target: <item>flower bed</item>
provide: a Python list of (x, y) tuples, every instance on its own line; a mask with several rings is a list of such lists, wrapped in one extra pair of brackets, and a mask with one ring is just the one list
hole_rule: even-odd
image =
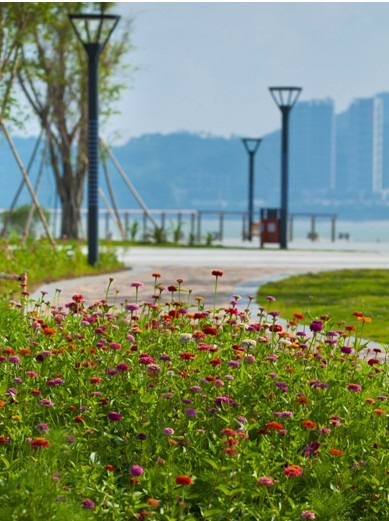
[(214, 298), (212, 309), (205, 310), (204, 301), (185, 288), (182, 279), (161, 287), (159, 274), (154, 274), (155, 294), (142, 304), (142, 282), (128, 283), (133, 289), (133, 300), (113, 307), (104, 299), (87, 308), (78, 294), (63, 309), (44, 300), (12, 304), (0, 317), (1, 348), (0, 353), (1, 390), (0, 413), (0, 510), (6, 520), (66, 519), (257, 520), (290, 520), (303, 519), (338, 520), (389, 519), (388, 491), (389, 474), (387, 382), (386, 363), (378, 349), (368, 352), (366, 360), (359, 357), (358, 327), (368, 321), (358, 312), (343, 329), (328, 317), (315, 317), (309, 327), (300, 326), (301, 315), (297, 312), (285, 329), (278, 322), (275, 299), (270, 296), (259, 310), (250, 296), (245, 311), (239, 311), (237, 294), (224, 308), (217, 308), (217, 290), (222, 272), (213, 270)]

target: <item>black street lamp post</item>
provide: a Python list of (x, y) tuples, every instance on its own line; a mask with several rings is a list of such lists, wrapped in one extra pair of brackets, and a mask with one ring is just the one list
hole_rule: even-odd
[(270, 87), (269, 89), (273, 99), (281, 111), (282, 115), (282, 137), (281, 160), (281, 206), (280, 239), (280, 247), (283, 249), (287, 249), (287, 230), (288, 208), (288, 136), (289, 114), (294, 105), (295, 105), (302, 90), (302, 87)]
[(247, 237), (249, 241), (252, 241), (253, 215), (254, 193), (254, 158), (257, 151), (262, 140), (258, 138), (242, 138), (242, 141), (249, 156), (249, 179), (248, 202), (248, 232)]
[(69, 19), (78, 39), (82, 44), (88, 56), (88, 264), (94, 266), (98, 261), (98, 164), (99, 160), (98, 153), (99, 140), (98, 123), (98, 69), (99, 57), (108, 41), (120, 18), (116, 15), (102, 14), (70, 14)]

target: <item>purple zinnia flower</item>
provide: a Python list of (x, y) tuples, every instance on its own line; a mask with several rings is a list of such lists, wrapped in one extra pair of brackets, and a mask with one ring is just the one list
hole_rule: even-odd
[(288, 390), (287, 384), (283, 382), (275, 382), (275, 386), (278, 388), (280, 388), (283, 392), (287, 392)]
[(203, 389), (199, 386), (193, 385), (195, 386), (191, 386), (189, 390), (195, 392), (201, 392), (202, 390)]
[(54, 406), (54, 403), (48, 399), (41, 399), (39, 403), (41, 404), (39, 405), (46, 407), (50, 407)]
[(110, 412), (108, 415), (109, 420), (114, 421), (120, 421), (122, 418), (121, 414), (117, 412)]
[(228, 397), (224, 396), (219, 396), (215, 398), (215, 401), (217, 405), (221, 405), (222, 403), (226, 403), (228, 404), (230, 400), (229, 399)]
[(146, 440), (148, 436), (147, 435), (146, 433), (140, 432), (141, 433), (137, 433), (135, 436), (137, 439), (142, 441)]
[(65, 380), (59, 378), (55, 378), (57, 379), (49, 380), (47, 383), (48, 386), (54, 386), (61, 385), (65, 383)]
[(185, 411), (185, 415), (189, 417), (193, 417), (197, 415), (197, 411), (195, 409), (191, 408), (187, 408)]
[(82, 505), (84, 509), (93, 510), (94, 510), (95, 506), (95, 504), (93, 500), (87, 498), (83, 500)]
[(126, 304), (126, 309), (131, 312), (134, 312), (139, 310), (140, 308), (138, 304)]
[(121, 372), (128, 372), (130, 370), (130, 366), (124, 363), (119, 363), (116, 367), (117, 370)]
[(35, 427), (38, 431), (42, 433), (45, 433), (49, 430), (49, 426), (47, 424), (43, 423), (40, 423), (35, 426)]
[(130, 469), (130, 473), (134, 476), (141, 476), (143, 473), (143, 468), (139, 465), (133, 465)]
[(309, 327), (312, 332), (320, 332), (322, 329), (322, 322), (317, 320), (313, 320)]
[(310, 442), (312, 443), (307, 444), (305, 451), (305, 457), (309, 457), (312, 455), (316, 455), (321, 444), (321, 443), (317, 441)]

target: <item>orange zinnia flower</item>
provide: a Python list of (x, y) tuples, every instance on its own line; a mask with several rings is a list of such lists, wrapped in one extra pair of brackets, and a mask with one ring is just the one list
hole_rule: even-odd
[(306, 396), (305, 395), (301, 395), (297, 397), (296, 402), (297, 404), (302, 405), (306, 405), (310, 403), (310, 399)]
[(357, 320), (365, 323), (370, 323), (372, 322), (372, 318), (371, 317), (363, 316), (361, 317), (357, 317)]
[(44, 335), (48, 336), (52, 335), (56, 333), (56, 330), (54, 328), (46, 327), (45, 329), (44, 327), (43, 333), (44, 331)]
[(385, 415), (386, 413), (386, 411), (382, 409), (377, 408), (373, 410), (374, 413), (378, 415)]
[(313, 421), (309, 420), (304, 420), (302, 421), (302, 425), (304, 428), (311, 429), (315, 429), (317, 428), (317, 424)]
[(330, 449), (330, 451), (329, 451), (331, 455), (343, 455), (343, 451), (342, 450), (334, 449)]

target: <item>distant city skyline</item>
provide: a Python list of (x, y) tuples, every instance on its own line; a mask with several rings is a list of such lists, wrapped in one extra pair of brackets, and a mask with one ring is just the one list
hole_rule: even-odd
[(133, 18), (133, 50), (126, 60), (135, 68), (118, 108), (120, 114), (113, 117), (104, 134), (111, 142), (122, 143), (133, 137), (149, 133), (167, 133), (184, 131), (228, 137), (234, 135), (259, 137), (280, 128), (280, 114), (269, 94), (268, 87), (274, 85), (297, 85), (303, 88), (301, 101), (330, 98), (334, 101), (336, 114), (346, 110), (355, 99), (371, 97), (381, 92), (389, 92), (389, 34), (386, 27), (389, 16), (389, 3), (314, 3), (278, 3), (266, 2), (256, 3), (218, 2), (208, 3), (120, 2), (111, 10), (124, 18)]

